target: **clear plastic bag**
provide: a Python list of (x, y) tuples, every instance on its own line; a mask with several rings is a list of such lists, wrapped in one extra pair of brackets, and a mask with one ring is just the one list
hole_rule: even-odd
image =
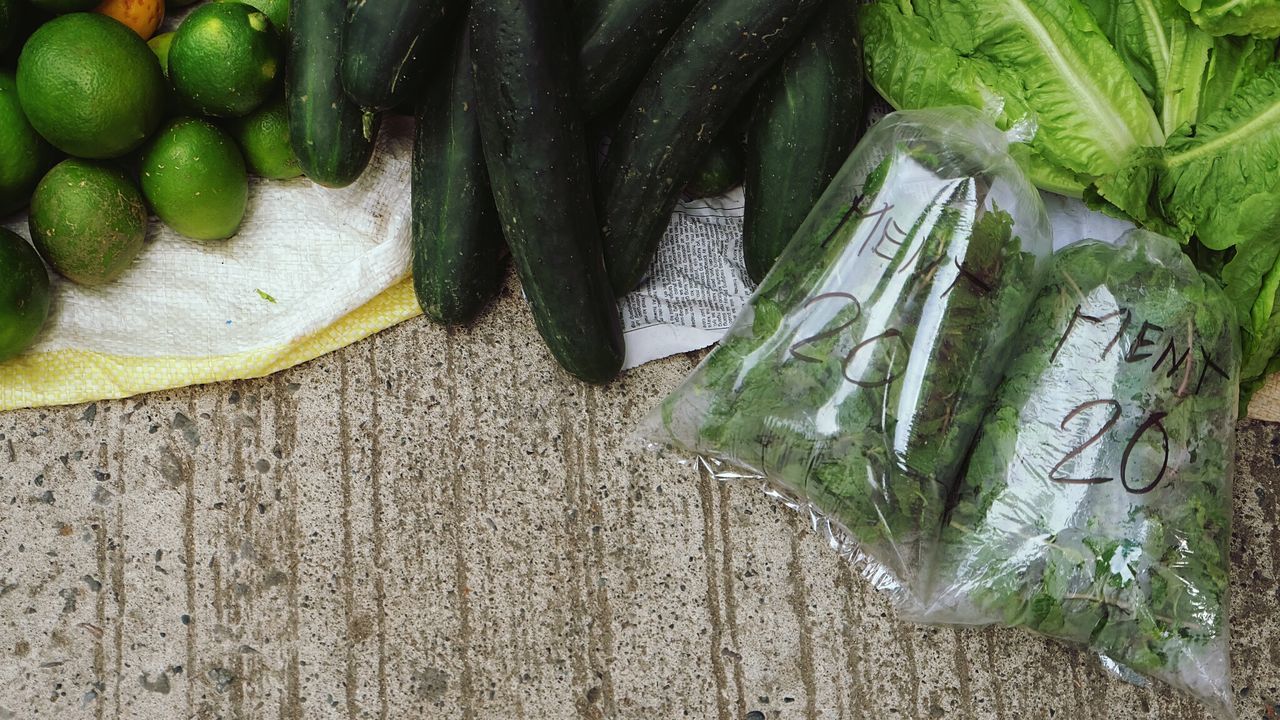
[(1009, 153), (1009, 138), (974, 108), (950, 108), (892, 113), (867, 133), (723, 340), (692, 375), (641, 426), (646, 439), (698, 455), (724, 476), (765, 478), (796, 505), (826, 519), (840, 538), (849, 537), (907, 588), (920, 573), (926, 547), (942, 521), (944, 505), (1008, 357), (1008, 348), (1036, 294), (1051, 244), (1046, 216), (1039, 196)]
[(1142, 231), (1131, 231), (1115, 246), (1089, 240), (1060, 251), (1021, 333), (1018, 347), (979, 435), (941, 537), (924, 621), (972, 624), (1000, 622), (1083, 644), (1114, 662), (1192, 692), (1222, 716), (1231, 717), (1227, 604), (1233, 446), (1238, 397), (1239, 342), (1232, 308), (1219, 286), (1201, 276), (1174, 241)]

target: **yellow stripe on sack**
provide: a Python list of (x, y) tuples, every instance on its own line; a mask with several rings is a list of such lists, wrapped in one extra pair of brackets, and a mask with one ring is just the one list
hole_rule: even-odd
[(142, 393), (213, 382), (265, 376), (308, 361), (359, 341), (373, 334), (421, 314), (410, 279), (405, 279), (330, 326), (293, 344), (230, 355), (201, 357), (146, 357), (118, 356), (78, 350), (55, 351), (21, 356), (0, 365), (0, 410), (71, 404), (95, 400), (124, 398)]

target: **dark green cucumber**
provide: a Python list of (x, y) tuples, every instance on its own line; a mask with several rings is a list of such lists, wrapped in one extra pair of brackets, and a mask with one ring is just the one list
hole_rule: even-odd
[(454, 37), (442, 38), (437, 31), (454, 27), (449, 16), (466, 7), (455, 0), (351, 0), (344, 28), (341, 73), (343, 85), (350, 97), (363, 107), (376, 110), (389, 109), (409, 97), (431, 71), (434, 47), (452, 48)]
[(663, 49), (634, 94), (613, 138), (600, 181), (604, 246), (613, 291), (621, 295), (633, 289), (644, 276), (683, 187), (692, 178), (704, 154), (756, 80), (779, 59), (800, 34), (823, 0), (700, 0)]
[(706, 154), (694, 176), (686, 186), (685, 193), (696, 198), (714, 197), (722, 195), (743, 182), (744, 160), (743, 140), (740, 133), (732, 132), (731, 128), (727, 128), (720, 135)]
[(476, 114), (468, 32), (463, 29), (448, 73), (432, 81), (419, 104), (412, 165), (412, 224), (413, 276), (416, 296), (425, 314), (434, 321), (449, 325), (463, 323), (475, 317), (499, 292), (503, 276), (504, 238), (491, 193)]
[(573, 7), (579, 39), (578, 76), (579, 101), (588, 117), (593, 117), (617, 103), (625, 102), (643, 77), (653, 60), (693, 6), (697, 0), (579, 0)]
[(568, 19), (563, 0), (474, 0), (470, 14), (472, 55), (481, 132), (491, 185), (505, 236), (535, 321), (550, 351), (568, 372), (588, 382), (605, 382), (618, 375), (623, 361), (623, 345), (618, 312), (607, 279), (593, 200), (592, 171), (583, 122), (574, 95), (574, 57), (570, 50)]
[(806, 30), (801, 39), (760, 83), (748, 133), (744, 186), (745, 193), (744, 250), (747, 271), (752, 280), (760, 283), (847, 157), (865, 129), (864, 77), (857, 19), (860, 0), (831, 0)]
[(305, 174), (316, 183), (330, 187), (344, 187), (357, 179), (367, 165), (372, 154), (380, 119), (376, 114), (365, 112), (344, 94), (339, 75), (339, 65), (341, 54), (342, 21), (347, 9), (344, 0), (292, 0), (290, 8), (291, 35), (286, 66), (286, 91), (291, 143)]

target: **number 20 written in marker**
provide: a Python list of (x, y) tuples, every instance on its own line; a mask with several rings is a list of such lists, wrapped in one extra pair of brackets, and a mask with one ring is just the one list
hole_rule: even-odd
[[(1146, 494), (1155, 489), (1166, 474), (1169, 458), (1169, 436), (1162, 422), (1168, 413), (1154, 411), (1134, 431), (1128, 440), (1121, 458), (1120, 479), (1123, 486), (1131, 494)], [(1061, 473), (1063, 466), (1083, 453), (1086, 449), (1102, 440), (1119, 422), (1122, 412), (1122, 405), (1114, 399), (1103, 399), (1082, 403), (1069, 412), (1060, 423), (1060, 428), (1066, 432), (1067, 426), (1083, 414), (1095, 408), (1108, 408), (1107, 420), (1101, 428), (1082, 443), (1065, 454), (1062, 458), (1049, 472), (1049, 480), (1065, 484), (1101, 484), (1115, 481), (1115, 477), (1105, 476), (1084, 478), (1067, 476)], [(1163, 452), (1162, 463), (1154, 478), (1145, 485), (1129, 477), (1131, 454), (1146, 433), (1159, 430)]]
[[(853, 313), (849, 320), (824, 331), (801, 339), (791, 345), (790, 354), (794, 359), (809, 363), (822, 363), (824, 358), (801, 351), (826, 339), (837, 336), (858, 321), (862, 313), (862, 308), (856, 297), (851, 294), (842, 292), (832, 292), (815, 296), (805, 303), (804, 308), (809, 308), (818, 303), (829, 301), (840, 301), (853, 306)], [(869, 379), (858, 376), (849, 376), (849, 370), (851, 365), (861, 351), (882, 341), (895, 340), (906, 349), (901, 331), (891, 328), (881, 333), (863, 340), (851, 348), (842, 359), (842, 373), (845, 380), (860, 387), (867, 388), (886, 387), (898, 379), (899, 375), (891, 371), (882, 378)]]

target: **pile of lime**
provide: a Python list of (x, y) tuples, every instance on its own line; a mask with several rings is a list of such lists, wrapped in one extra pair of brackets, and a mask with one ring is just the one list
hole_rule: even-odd
[(26, 207), (31, 243), (0, 227), (0, 362), (20, 353), (35, 340), (49, 312), (51, 287), (46, 265), (68, 281), (89, 287), (111, 282), (127, 272), (144, 247), (151, 215), (184, 237), (202, 241), (224, 240), (237, 234), (248, 208), (250, 173), (269, 179), (289, 179), (302, 174), (290, 143), (282, 83), (288, 0), (214, 0), (189, 9), (192, 0), (168, 0), (168, 10), (187, 13), (173, 32), (156, 34), (166, 13), (165, 0), (0, 0), (0, 221), (12, 220)]

